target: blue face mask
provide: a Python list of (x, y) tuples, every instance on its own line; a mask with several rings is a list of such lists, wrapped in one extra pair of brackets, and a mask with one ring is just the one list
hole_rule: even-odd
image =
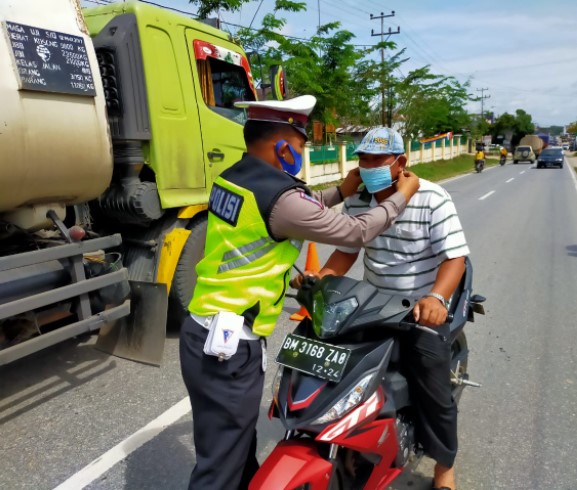
[(383, 166), (379, 167), (367, 168), (360, 167), (359, 169), (361, 178), (369, 193), (373, 194), (386, 189), (392, 186), (394, 182), (392, 181), (391, 167), (396, 164), (397, 160), (396, 160), (390, 165)]
[[(295, 150), (286, 140), (281, 140), (275, 144), (275, 151), (284, 171), (294, 176), (296, 176), (300, 171), (302, 167), (302, 155)], [(280, 147), (285, 143), (287, 143), (289, 151), (290, 151), (293, 158), (294, 163), (288, 162), (285, 158), (280, 155)]]

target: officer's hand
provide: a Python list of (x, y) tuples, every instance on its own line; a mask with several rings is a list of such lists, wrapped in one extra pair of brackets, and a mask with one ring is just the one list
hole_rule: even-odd
[(404, 194), (407, 204), (413, 196), (419, 189), (420, 185), (419, 177), (412, 172), (406, 170), (399, 173), (398, 176), (398, 180), (396, 184), (396, 189)]
[(354, 194), (359, 186), (362, 182), (360, 177), (360, 173), (359, 168), (355, 168), (350, 170), (347, 175), (340, 187), (341, 192), (344, 198), (348, 197)]
[(307, 281), (314, 281), (320, 279), (321, 277), (318, 272), (308, 271), (304, 271), (304, 276), (300, 274), (294, 277), (289, 283), (290, 287), (295, 288), (293, 289), (298, 289), (302, 287), (304, 282), (306, 284)]
[(433, 297), (424, 297), (418, 301), (413, 310), (413, 315), (417, 323), (423, 325), (431, 327), (436, 327), (442, 325), (447, 319), (448, 312), (445, 306), (437, 299)]

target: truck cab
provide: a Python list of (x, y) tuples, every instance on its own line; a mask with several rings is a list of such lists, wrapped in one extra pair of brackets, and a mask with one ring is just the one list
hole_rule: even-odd
[(123, 166), (121, 150), (141, 151), (146, 171), (142, 178), (155, 181), (161, 210), (206, 203), (213, 179), (225, 168), (241, 158), (244, 147), (242, 128), (245, 119), (244, 110), (234, 109), (233, 102), (237, 100), (255, 100), (255, 92), (251, 73), (246, 56), (240, 47), (232, 42), (229, 35), (208, 25), (141, 2), (127, 2), (86, 9), (84, 15), (97, 54), (108, 111), (113, 145), (118, 157), (116, 164)]

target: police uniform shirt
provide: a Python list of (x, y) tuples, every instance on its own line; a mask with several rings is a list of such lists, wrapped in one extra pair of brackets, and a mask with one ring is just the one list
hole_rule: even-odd
[(334, 187), (326, 190), (315, 192), (309, 197), (302, 189), (292, 189), (282, 194), (273, 208), (269, 220), (269, 227), (275, 239), (293, 238), (328, 244), (352, 247), (362, 247), (378, 236), (384, 228), (390, 226), (396, 218), (405, 208), (406, 202), (403, 194), (399, 192), (394, 193), (390, 198), (355, 216), (349, 216), (329, 208), (341, 202), (341, 198), (338, 189)]

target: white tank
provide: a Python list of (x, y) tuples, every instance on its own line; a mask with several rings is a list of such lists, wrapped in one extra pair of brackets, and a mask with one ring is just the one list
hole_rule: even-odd
[(9, 221), (9, 216), (22, 214), (28, 208), (74, 204), (94, 199), (108, 187), (112, 174), (112, 153), (102, 86), (95, 53), (83, 19), (78, 0), (0, 0), (0, 220)]

